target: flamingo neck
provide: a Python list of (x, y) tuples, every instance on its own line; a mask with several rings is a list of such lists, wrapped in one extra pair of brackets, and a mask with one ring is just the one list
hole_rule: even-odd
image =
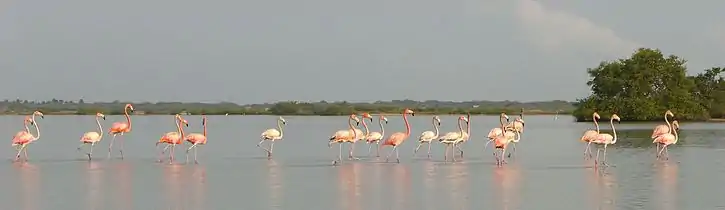
[(406, 136), (409, 136), (411, 132), (411, 130), (407, 117), (407, 113), (404, 112), (403, 115), (404, 122), (406, 127)]
[(458, 122), (459, 133), (462, 138), (464, 131), (462, 127), (462, 121), (464, 120), (459, 119)]
[(180, 117), (175, 117), (175, 123), (177, 127), (177, 132), (181, 135), (183, 136), (183, 134), (181, 123), (182, 122)]
[(366, 136), (369, 135), (369, 129), (365, 121), (365, 119), (363, 119), (362, 122), (363, 125), (365, 130), (365, 134)]
[(467, 129), (467, 133), (469, 136), (470, 139), (471, 129), (470, 122), (471, 120), (470, 113), (471, 112), (467, 113), (467, 119), (468, 121), (466, 123)]
[(501, 136), (506, 136), (504, 135), (505, 133), (505, 128), (503, 120), (505, 118), (502, 116), (500, 116), (500, 120), (501, 132)]
[(352, 120), (353, 120), (352, 116), (348, 119), (348, 123), (350, 130), (353, 134), (353, 139), (356, 139), (357, 137), (357, 133), (356, 133), (354, 128), (352, 124)]
[(33, 113), (32, 120), (34, 124), (35, 129), (36, 127), (36, 136), (32, 139), (35, 140), (39, 139), (40, 134), (39, 129), (39, 125), (35, 119), (36, 115), (34, 114)]
[(100, 123), (99, 118), (100, 117), (96, 116), (96, 121), (98, 126), (99, 134), (100, 134), (99, 138), (100, 140), (103, 136), (103, 132), (102, 127)]
[(437, 122), (436, 122), (435, 118), (431, 121), (433, 121), (432, 123), (435, 131), (435, 135), (436, 137), (439, 136), (439, 130)]
[(672, 126), (667, 117), (669, 116), (667, 115), (669, 114), (665, 113), (664, 119), (669, 129), (672, 130)]
[(678, 134), (676, 130), (677, 129), (671, 129), (671, 130), (674, 134), (675, 138), (674, 142), (676, 143), (678, 140), (679, 139)]
[(28, 125), (29, 124), (27, 120), (24, 120), (24, 124), (25, 130), (26, 132), (30, 132)]
[(279, 119), (277, 123), (278, 127), (279, 132), (280, 130), (280, 134), (279, 138), (282, 138), (283, 136), (283, 132), (282, 123)]
[(610, 119), (610, 123), (613, 133), (613, 142), (612, 140), (611, 144), (615, 144), (617, 141), (617, 136), (615, 127), (613, 123), (613, 120), (615, 119)]
[(129, 108), (128, 106), (124, 108), (124, 114), (127, 120), (128, 128), (126, 129), (130, 130), (131, 128), (131, 122), (130, 117), (128, 113), (128, 108)]
[(203, 134), (206, 138), (207, 134), (207, 125), (206, 118), (202, 119), (204, 120), (203, 127)]
[(379, 125), (381, 129), (381, 138), (384, 137), (385, 131), (383, 124), (383, 120), (379, 120)]
[(593, 121), (595, 125), (596, 129), (596, 132), (599, 133), (600, 133), (600, 130), (599, 125), (597, 121), (597, 118), (595, 117), (593, 117)]

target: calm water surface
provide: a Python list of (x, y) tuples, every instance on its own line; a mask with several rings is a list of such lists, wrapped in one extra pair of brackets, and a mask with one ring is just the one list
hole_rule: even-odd
[[(671, 148), (669, 161), (656, 161), (649, 136), (655, 124), (617, 124), (620, 141), (608, 149), (608, 160), (613, 167), (599, 170), (592, 167), (593, 163), (583, 159), (584, 144), (578, 141), (583, 131), (594, 126), (586, 123), (574, 123), (566, 117), (555, 120), (553, 116), (526, 116), (526, 129), (518, 148), (517, 155), (501, 168), (495, 166), (490, 148), (484, 152), (485, 136), (498, 122), (497, 117), (475, 116), (472, 120), (472, 139), (464, 145), (465, 157), (458, 163), (442, 163), (443, 149), (440, 144), (433, 144), (433, 160), (425, 160), (425, 147), (420, 157), (413, 158), (417, 134), (431, 129), (430, 116), (411, 117), (412, 137), (400, 147), (401, 164), (385, 163), (381, 158), (367, 158), (367, 145), (358, 142), (356, 152), (362, 159), (358, 161), (348, 161), (339, 166), (330, 166), (338, 150), (327, 148), (327, 139), (334, 131), (345, 128), (346, 117), (286, 117), (285, 139), (276, 144), (272, 161), (256, 146), (262, 131), (275, 125), (275, 116), (209, 116), (209, 143), (199, 149), (200, 165), (184, 164), (184, 149), (177, 149), (178, 164), (156, 163), (155, 143), (163, 133), (174, 130), (173, 116), (133, 116), (133, 131), (122, 138), (125, 142), (125, 160), (106, 159), (109, 136), (97, 145), (94, 155), (98, 160), (87, 161), (84, 154), (76, 151), (82, 133), (97, 129), (92, 116), (49, 116), (39, 120), (42, 138), (29, 147), (30, 162), (12, 163), (13, 150), (9, 147), (11, 136), (22, 128), (22, 116), (0, 117), (0, 133), (7, 135), (7, 148), (0, 151), (5, 160), (0, 167), (2, 209), (34, 210), (119, 209), (339, 209), (361, 210), (374, 209), (566, 209), (618, 209), (697, 210), (725, 208), (725, 139), (725, 124), (705, 123), (682, 123), (680, 142)], [(386, 130), (390, 133), (404, 130), (402, 118), (390, 115)], [(456, 116), (443, 116), (442, 133), (456, 130)], [(187, 132), (201, 132), (200, 116), (186, 116), (190, 123)], [(107, 116), (105, 131), (112, 122), (123, 120), (122, 116)], [(604, 132), (610, 132), (608, 125), (603, 123)], [(378, 130), (376, 122), (371, 129)], [(391, 148), (384, 148), (383, 155)]]

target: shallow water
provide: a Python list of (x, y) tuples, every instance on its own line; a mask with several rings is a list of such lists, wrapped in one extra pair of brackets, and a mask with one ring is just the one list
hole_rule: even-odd
[[(126, 159), (106, 159), (110, 137), (106, 136), (94, 151), (94, 160), (89, 162), (83, 153), (76, 151), (81, 134), (96, 129), (92, 116), (49, 116), (39, 120), (41, 139), (29, 147), (30, 162), (24, 163), (11, 163), (14, 152), (9, 146), (11, 136), (21, 129), (22, 116), (0, 117), (0, 132), (7, 134), (8, 148), (0, 152), (6, 160), (0, 167), (1, 185), (5, 187), (0, 193), (3, 209), (74, 209), (349, 209), (353, 210), (382, 209), (628, 209), (696, 210), (724, 208), (725, 180), (725, 124), (709, 123), (681, 123), (680, 143), (670, 148), (670, 161), (656, 161), (649, 136), (655, 124), (617, 124), (620, 141), (608, 148), (607, 159), (613, 167), (595, 170), (591, 161), (583, 159), (584, 144), (578, 140), (584, 130), (593, 126), (586, 123), (575, 123), (565, 116), (555, 120), (553, 116), (526, 116), (526, 129), (515, 156), (503, 167), (495, 167), (490, 148), (484, 152), (484, 135), (499, 122), (496, 116), (475, 116), (472, 120), (472, 139), (464, 145), (465, 157), (458, 163), (443, 163), (443, 146), (433, 143), (433, 160), (425, 159), (427, 147), (423, 146), (417, 158), (412, 158), (418, 133), (431, 129), (430, 116), (411, 117), (412, 138), (400, 146), (401, 164), (384, 163), (384, 159), (367, 157), (367, 144), (357, 143), (356, 153), (363, 160), (343, 162), (340, 166), (332, 167), (330, 162), (337, 154), (337, 147), (327, 148), (327, 139), (334, 131), (345, 128), (346, 117), (286, 117), (285, 139), (275, 144), (273, 160), (267, 160), (265, 153), (255, 146), (262, 131), (275, 125), (275, 116), (209, 116), (209, 143), (199, 149), (200, 165), (184, 164), (184, 148), (177, 148), (177, 164), (156, 163), (155, 143), (163, 133), (174, 130), (173, 116), (133, 116), (133, 131), (123, 137)], [(404, 131), (402, 119), (396, 116), (388, 116), (387, 133)], [(456, 116), (443, 116), (442, 132), (455, 131)], [(187, 132), (201, 132), (200, 116), (186, 116), (190, 123)], [(122, 116), (108, 116), (104, 130), (113, 122), (123, 120)], [(391, 148), (385, 148), (381, 152), (386, 156)], [(607, 125), (603, 123), (604, 132), (610, 132)], [(378, 131), (377, 122), (370, 127)], [(118, 158), (118, 149), (114, 149), (114, 156)]]

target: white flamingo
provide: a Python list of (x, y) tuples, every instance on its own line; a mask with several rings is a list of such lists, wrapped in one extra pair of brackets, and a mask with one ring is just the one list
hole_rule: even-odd
[[(457, 132), (449, 132), (439, 138), (439, 142), (446, 145), (445, 147), (444, 160), (447, 161), (448, 148), (451, 147), (455, 147), (455, 143), (459, 141), (463, 138), (464, 132), (461, 122), (463, 121), (467, 123), (468, 123), (468, 119), (464, 116), (460, 116), (458, 119), (458, 125), (459, 131)], [(456, 159), (455, 158), (455, 154), (454, 154), (452, 159), (455, 163)]]
[[(272, 128), (268, 129), (261, 134), (261, 141), (256, 146), (261, 148), (267, 152), (268, 157), (272, 156), (274, 142), (278, 140), (282, 140), (283, 136), (283, 129), (282, 125), (286, 125), (286, 121), (283, 117), (279, 116), (277, 120), (278, 129)], [(268, 150), (260, 145), (266, 140), (271, 141), (270, 145)]]
[(587, 142), (587, 145), (584, 152), (585, 159), (590, 158), (592, 156), (590, 147), (591, 143), (591, 141), (595, 139), (598, 134), (599, 134), (600, 130), (597, 120), (600, 119), (600, 115), (596, 112), (594, 112), (592, 116), (593, 118), (593, 122), (595, 126), (596, 130), (586, 130), (582, 136), (580, 141)]
[[(374, 131), (369, 133), (366, 138), (366, 142), (369, 144), (368, 155), (369, 157), (371, 154), (371, 149), (374, 142), (377, 146), (376, 157), (380, 157), (380, 153), (379, 155), (380, 149), (380, 141), (384, 138), (385, 130), (383, 125), (383, 121), (386, 125), (388, 122), (387, 118), (381, 114), (380, 116), (379, 114), (379, 124), (381, 131), (382, 132), (376, 132)], [(368, 117), (372, 123), (372, 116)], [(363, 121), (364, 123), (364, 118)]]
[(434, 131), (424, 131), (419, 137), (419, 142), (415, 150), (414, 151), (414, 157), (415, 155), (423, 144), (428, 144), (428, 158), (431, 158), (431, 144), (433, 140), (438, 139), (439, 135), (439, 127), (441, 123), (441, 119), (437, 116), (433, 116), (432, 121)]

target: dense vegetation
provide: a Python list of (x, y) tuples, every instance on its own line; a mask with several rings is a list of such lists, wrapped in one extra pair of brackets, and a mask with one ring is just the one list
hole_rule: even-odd
[(720, 75), (725, 69), (718, 67), (711, 68), (694, 76), (687, 76), (686, 60), (673, 55), (664, 55), (660, 50), (654, 49), (641, 48), (634, 52), (631, 57), (614, 61), (601, 62), (598, 67), (587, 69), (591, 78), (587, 83), (591, 88), (591, 95), (577, 101), (573, 114), (578, 121), (590, 121), (592, 113), (596, 110), (603, 118), (607, 118), (613, 113), (617, 113), (622, 120), (633, 121), (663, 120), (664, 112), (669, 109), (673, 111), (678, 120), (707, 120), (711, 118), (723, 118), (725, 114), (725, 80)]
[[(412, 108), (419, 114), (460, 114), (468, 112), (472, 114), (497, 114), (503, 111), (510, 113), (518, 113), (521, 108), (525, 109), (527, 114), (536, 114), (571, 113), (574, 107), (572, 102), (562, 101), (532, 102), (498, 101), (475, 101), (463, 102), (429, 101), (396, 100), (388, 102), (360, 103), (336, 102), (327, 102), (323, 101), (310, 103), (302, 102), (280, 102), (272, 104), (260, 104), (240, 105), (233, 103), (183, 103), (179, 102), (139, 103), (132, 103), (136, 110), (136, 114), (174, 114), (179, 113), (221, 115), (227, 114), (260, 115), (345, 115), (355, 112), (390, 113), (399, 113), (405, 108)], [(82, 100), (74, 101), (54, 100), (37, 102), (24, 100), (0, 101), (0, 113), (9, 114), (28, 114), (35, 110), (39, 110), (46, 114), (77, 114), (82, 115), (100, 112), (107, 114), (122, 114), (124, 105), (131, 102), (116, 101), (112, 102), (87, 103)]]

